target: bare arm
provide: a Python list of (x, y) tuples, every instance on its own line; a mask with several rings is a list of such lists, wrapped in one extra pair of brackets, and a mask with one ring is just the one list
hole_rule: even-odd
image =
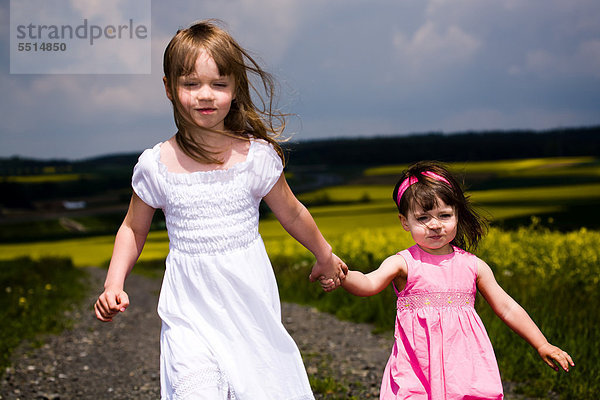
[(123, 291), (125, 279), (131, 271), (141, 252), (148, 234), (155, 209), (147, 205), (134, 192), (132, 196), (127, 214), (117, 233), (111, 259), (104, 286), (104, 291), (99, 297), (95, 305), (96, 317), (103, 322), (111, 321), (116, 314), (125, 310), (129, 304), (128, 295)]
[(477, 285), (480, 292), (500, 319), (504, 322), (515, 332), (530, 344), (538, 353), (547, 365), (558, 371), (556, 364), (560, 365), (565, 371), (569, 371), (569, 365), (573, 366), (574, 364), (569, 354), (557, 347), (549, 343), (541, 331), (525, 310), (500, 287), (495, 279), (489, 266), (484, 262), (480, 260), (478, 267)]
[(342, 283), (342, 287), (350, 293), (359, 296), (371, 296), (380, 292), (394, 280), (400, 280), (403, 284), (398, 286), (403, 287), (407, 276), (407, 268), (406, 263), (403, 257), (399, 255), (393, 255), (383, 261), (379, 268), (367, 274), (363, 274), (362, 272), (353, 270), (348, 272), (346, 279)]
[(313, 254), (316, 258), (316, 263), (311, 272), (310, 279), (313, 281), (322, 276), (334, 280), (335, 286), (339, 286), (340, 280), (344, 278), (347, 270), (346, 265), (332, 253), (332, 249), (319, 230), (314, 220), (304, 205), (299, 202), (289, 187), (283, 173), (279, 179), (271, 190), (264, 198), (265, 201), (286, 231)]

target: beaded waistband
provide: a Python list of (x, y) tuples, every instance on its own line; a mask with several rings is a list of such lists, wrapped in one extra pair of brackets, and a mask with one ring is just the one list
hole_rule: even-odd
[(469, 292), (429, 292), (403, 296), (398, 297), (397, 304), (397, 310), (415, 310), (427, 307), (474, 307), (475, 297), (475, 293)]

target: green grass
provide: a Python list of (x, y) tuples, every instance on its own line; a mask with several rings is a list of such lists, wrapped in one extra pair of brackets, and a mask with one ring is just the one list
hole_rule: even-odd
[[(534, 226), (509, 230), (493, 229), (482, 245), (479, 255), (491, 265), (504, 288), (527, 309), (549, 338), (575, 356), (576, 368), (569, 374), (556, 374), (540, 362), (532, 349), (505, 326), (480, 299), (477, 306), (492, 339), (504, 379), (524, 382), (522, 391), (530, 395), (545, 397), (546, 390), (554, 390), (565, 398), (592, 399), (600, 389), (598, 360), (600, 352), (594, 338), (598, 336), (600, 323), (598, 312), (600, 264), (598, 252), (599, 231), (578, 230), (568, 233), (546, 230), (539, 224), (562, 216), (578, 226), (600, 227), (597, 206), (600, 195), (600, 164), (597, 159), (577, 157), (480, 163), (457, 163), (452, 166), (469, 177), (486, 176), (502, 178), (500, 187), (469, 192), (477, 206), (495, 223), (516, 220), (519, 226), (528, 225), (532, 215), (537, 215)], [(37, 304), (44, 310), (70, 299), (69, 290), (78, 271), (73, 266), (106, 266), (112, 252), (114, 235), (105, 235), (76, 239), (0, 244), (1, 289), (8, 295), (2, 297), (3, 321), (18, 320), (16, 329), (5, 323), (0, 343), (14, 346), (16, 336), (31, 337), (32, 332), (20, 334), (24, 315), (37, 326), (50, 331), (64, 326), (64, 322), (50, 320), (58, 311), (36, 314)], [(349, 185), (323, 189), (298, 196), (307, 204), (318, 225), (337, 253), (352, 267), (367, 271), (376, 267), (387, 256), (413, 244), (410, 236), (399, 226), (396, 209), (391, 199), (392, 185)], [(261, 220), (260, 230), (275, 268), (283, 300), (312, 304), (341, 318), (373, 323), (381, 330), (393, 328), (395, 294), (389, 289), (372, 298), (356, 298), (340, 290), (327, 295), (306, 279), (313, 261), (311, 255), (288, 235), (273, 217)], [(139, 262), (134, 271), (156, 277), (161, 277), (168, 248), (167, 232), (155, 231), (150, 233)], [(311, 383), (332, 398), (343, 398), (344, 386), (338, 382), (314, 376)], [(398, 174), (405, 165), (366, 170), (365, 176), (390, 175)], [(27, 256), (16, 262), (12, 259)]]
[(298, 195), (298, 199), (304, 203), (310, 204), (325, 199), (331, 203), (350, 202), (359, 202), (383, 200), (391, 201), (391, 195), (393, 188), (388, 185), (345, 185), (341, 186), (334, 186)]
[[(500, 177), (513, 176), (523, 177), (558, 176), (600, 176), (600, 166), (598, 158), (585, 156), (587, 157), (560, 157), (511, 160), (456, 162), (448, 164), (454, 172), (465, 174), (492, 174)], [(369, 168), (364, 173), (365, 176), (400, 175), (408, 166), (404, 163), (399, 165), (392, 165)]]
[[(494, 223), (510, 228), (527, 225), (532, 215), (542, 216), (542, 221), (553, 221), (556, 228), (572, 229), (579, 226), (600, 227), (600, 215), (595, 210), (600, 198), (600, 160), (592, 157), (570, 157), (460, 163), (450, 164), (457, 171), (462, 171), (468, 178), (478, 174), (490, 174), (496, 177), (505, 176), (516, 176), (519, 180), (503, 181), (507, 187), (484, 190), (474, 190), (469, 193), (479, 210)], [(391, 199), (392, 185), (363, 185), (335, 186), (299, 195), (299, 199), (307, 204), (319, 227), (327, 238), (352, 231), (357, 228), (397, 228), (397, 211)], [(38, 241), (30, 243), (0, 243), (0, 259), (10, 259), (22, 256), (30, 256), (36, 259), (47, 256), (71, 257), (75, 265), (105, 265), (111, 257), (114, 235), (103, 235), (91, 237), (57, 240)], [(154, 231), (150, 235), (140, 260), (164, 259), (168, 251), (168, 243), (165, 231)], [(4, 236), (9, 237), (13, 233), (23, 236), (28, 231), (48, 231), (56, 235), (58, 223), (28, 223), (22, 226), (3, 225)], [(260, 231), (266, 242), (272, 242), (289, 236), (272, 217), (261, 221)], [(406, 165), (371, 168), (364, 172), (365, 176), (398, 174)], [(528, 187), (531, 177), (552, 177), (551, 185)], [(593, 181), (576, 184), (570, 179), (574, 176), (584, 177)], [(88, 227), (89, 221), (77, 220)], [(94, 226), (99, 230), (97, 220)], [(118, 224), (111, 219), (113, 225)]]
[(4, 182), (9, 182), (29, 184), (70, 182), (75, 181), (83, 179), (89, 179), (93, 178), (93, 175), (85, 174), (67, 173), (61, 174), (57, 174), (49, 173), (47, 174), (31, 175), (2, 177), (0, 180)]
[(359, 400), (354, 396), (349, 396), (348, 393), (350, 389), (343, 383), (332, 377), (333, 371), (331, 364), (333, 362), (330, 355), (318, 353), (305, 353), (302, 354), (304, 363), (307, 367), (308, 376), (311, 387), (315, 394), (320, 395), (318, 398), (326, 400)]
[(75, 308), (84, 298), (87, 287), (83, 270), (75, 268), (69, 259), (59, 258), (46, 258), (35, 262), (29, 258), (20, 258), (8, 261), (0, 261), (0, 321), (0, 375), (10, 363), (10, 356), (15, 347), (25, 340), (35, 341), (40, 333), (58, 333), (71, 325), (67, 313)]
[[(600, 240), (600, 233), (583, 230), (566, 234), (532, 227), (510, 232), (494, 229), (482, 245), (480, 256), (490, 262), (501, 285), (526, 308), (551, 341), (569, 351), (575, 359), (576, 367), (568, 374), (556, 374), (543, 364), (533, 349), (506, 327), (479, 297), (477, 306), (494, 345), (504, 380), (523, 383), (521, 391), (529, 395), (544, 398), (548, 389), (562, 394), (563, 398), (594, 399), (594, 391), (600, 389), (600, 382), (589, 378), (600, 374), (595, 361), (600, 354), (593, 339), (599, 332), (600, 318), (594, 310), (600, 305), (597, 290), (600, 273), (600, 251), (595, 244)], [(375, 324), (380, 331), (393, 329), (395, 296), (390, 287), (379, 295), (368, 298), (353, 297), (340, 289), (328, 295), (306, 279), (312, 263), (312, 256), (292, 239), (277, 239), (265, 240), (275, 268), (282, 300), (313, 305), (340, 318)], [(411, 237), (398, 226), (384, 229), (357, 229), (332, 239), (333, 249), (353, 267), (368, 271), (373, 269), (387, 256), (412, 244)], [(332, 398), (343, 398), (344, 384), (318, 375), (311, 376), (311, 383), (318, 393), (326, 394)], [(162, 262), (151, 265), (144, 263), (143, 268), (161, 274)], [(548, 299), (565, 299), (557, 303)]]
[[(114, 235), (106, 235), (102, 236), (52, 241), (43, 241), (31, 243), (12, 243), (0, 245), (0, 260), (7, 260), (19, 257), (28, 256), (36, 260), (46, 257), (61, 257), (70, 258), (75, 266), (102, 266), (107, 264), (111, 257), (114, 241)], [(149, 234), (144, 250), (139, 260), (165, 259), (168, 250), (168, 239), (165, 231), (156, 231)]]
[[(576, 213), (583, 206), (593, 207), (600, 199), (600, 183), (543, 187), (502, 189), (470, 192), (472, 198), (484, 215), (488, 216), (493, 222), (520, 218), (529, 221), (532, 215), (551, 217), (560, 212)], [(325, 193), (335, 203), (310, 207), (310, 211), (326, 238), (353, 231), (358, 227), (365, 228), (391, 228), (398, 227), (397, 210), (389, 197), (391, 192), (390, 187), (362, 185), (363, 186), (332, 187), (301, 196), (301, 198), (310, 200), (310, 196), (320, 197)], [(24, 256), (29, 256), (35, 259), (46, 257), (69, 257), (77, 266), (101, 266), (106, 264), (111, 257), (114, 235), (105, 235), (92, 237), (61, 240), (52, 240), (29, 243), (8, 243), (0, 244), (0, 260)], [(165, 231), (152, 231), (149, 236), (141, 257), (142, 261), (164, 258), (168, 252), (168, 239)], [(276, 220), (272, 217), (260, 221), (260, 231), (266, 242), (276, 241), (289, 236)], [(362, 195), (370, 190), (372, 194), (368, 202), (361, 201)], [(582, 226), (591, 221), (598, 226), (599, 221), (589, 219), (579, 222)]]
[[(590, 183), (588, 184), (566, 184), (540, 187), (518, 188), (508, 188), (467, 192), (475, 203), (481, 206), (489, 204), (499, 205), (504, 204), (526, 204), (535, 202), (539, 204), (548, 205), (558, 202), (562, 204), (578, 200), (594, 201), (600, 198), (600, 183)], [(309, 203), (316, 198), (325, 196), (329, 198), (332, 204), (309, 207), (314, 216), (320, 213), (334, 213), (338, 211), (349, 212), (382, 208), (394, 210), (395, 206), (391, 198), (393, 187), (387, 186), (379, 186), (362, 185), (358, 186), (339, 186), (323, 189), (298, 196), (301, 201)], [(367, 193), (371, 201), (360, 203), (358, 200)]]
[(600, 238), (600, 232), (583, 230), (564, 233), (536, 228), (506, 232), (499, 230), (487, 238), (480, 252), (482, 257), (494, 268), (497, 280), (529, 313), (550, 341), (567, 351), (574, 357), (576, 365), (569, 374), (555, 373), (540, 362), (536, 352), (501, 322), (483, 300), (479, 298), (478, 310), (487, 328), (493, 343), (501, 370), (505, 379), (522, 382), (521, 391), (528, 395), (543, 397), (549, 389), (561, 394), (561, 398), (582, 399), (595, 399), (600, 388), (600, 366), (596, 361), (600, 354), (600, 350), (594, 341), (600, 332), (600, 315), (595, 311), (600, 305), (600, 250), (597, 245)]
[(596, 200), (600, 199), (600, 183), (592, 183), (590, 184), (566, 185), (528, 188), (513, 188), (470, 192), (473, 200), (473, 201), (482, 205), (488, 204), (513, 203), (526, 204), (533, 203), (554, 204), (559, 203), (561, 204), (570, 203), (576, 200)]

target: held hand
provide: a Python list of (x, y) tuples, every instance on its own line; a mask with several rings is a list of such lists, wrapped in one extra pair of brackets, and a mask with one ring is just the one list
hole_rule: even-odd
[(114, 316), (115, 316), (120, 312), (124, 312), (129, 305), (129, 301), (127, 293), (122, 290), (117, 290), (108, 288), (99, 297), (94, 306), (97, 319), (104, 322), (110, 322)]
[(325, 292), (330, 292), (336, 289), (335, 283), (333, 279), (327, 278), (324, 276), (320, 276), (318, 280), (322, 288)]
[(574, 366), (574, 362), (569, 354), (557, 347), (549, 343), (546, 343), (537, 349), (538, 353), (543, 360), (548, 365), (556, 371), (560, 370), (557, 365), (559, 365), (564, 371), (569, 372), (569, 366)]
[(314, 283), (317, 279), (325, 291), (331, 291), (338, 287), (345, 278), (348, 271), (348, 268), (344, 262), (332, 252), (330, 259), (325, 262), (318, 260), (313, 267), (309, 279)]

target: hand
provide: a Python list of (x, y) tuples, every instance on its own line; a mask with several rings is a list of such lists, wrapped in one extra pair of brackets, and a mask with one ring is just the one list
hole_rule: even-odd
[(537, 349), (538, 353), (543, 360), (548, 365), (556, 371), (560, 370), (557, 365), (559, 365), (564, 371), (569, 372), (569, 365), (574, 367), (574, 362), (569, 354), (557, 347), (547, 342), (541, 346)]
[(344, 262), (332, 252), (331, 258), (326, 263), (320, 262), (318, 259), (313, 267), (309, 279), (314, 283), (317, 279), (325, 291), (331, 291), (340, 286), (342, 281), (344, 280), (348, 271), (348, 268)]
[(330, 292), (336, 289), (335, 283), (334, 279), (328, 278), (324, 276), (320, 276), (318, 279), (319, 283), (324, 291), (326, 292)]
[(94, 306), (97, 319), (104, 322), (110, 322), (114, 316), (115, 316), (120, 312), (124, 312), (129, 305), (129, 301), (127, 293), (121, 289), (112, 289), (108, 288), (99, 297)]

